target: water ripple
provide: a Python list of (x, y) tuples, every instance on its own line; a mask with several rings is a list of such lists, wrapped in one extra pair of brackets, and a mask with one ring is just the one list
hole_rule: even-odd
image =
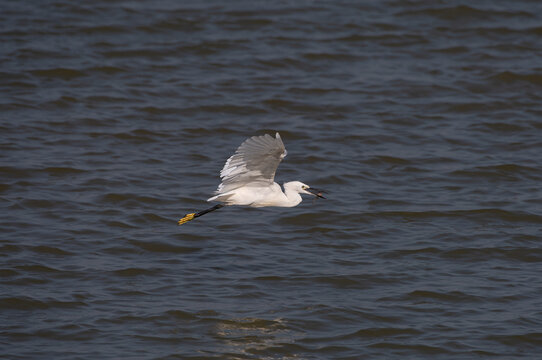
[[(530, 0), (510, 3), (346, 2), (306, 3), (269, 2), (265, 3), (146, 1), (120, 3), (100, 0), (89, 4), (59, 0), (52, 2), (3, 2), (2, 20), (0, 148), (1, 264), (2, 354), (7, 358), (306, 359), (413, 358), (417, 359), (498, 358), (538, 358), (542, 317), (538, 281), (542, 253), (539, 243), (542, 220), (541, 157), (540, 5)], [(245, 138), (279, 131), (289, 152), (277, 171), (276, 182), (299, 180), (328, 191), (327, 200), (307, 198), (295, 208), (224, 208), (179, 228), (175, 222), (185, 214), (207, 208), (225, 160)]]

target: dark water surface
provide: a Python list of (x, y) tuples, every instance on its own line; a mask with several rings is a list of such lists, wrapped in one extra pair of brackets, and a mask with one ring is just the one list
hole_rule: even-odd
[[(341, 1), (217, 2), (147, 1), (0, 1), (0, 201), (2, 212), (0, 223), (0, 353), (7, 359), (382, 359), (537, 358), (542, 351), (542, 1)], [(280, 131), (289, 154), (278, 170), (277, 182), (299, 180), (330, 191), (327, 201), (308, 199), (293, 209), (228, 207), (179, 227), (175, 221), (186, 213), (206, 208), (224, 161), (246, 137)]]

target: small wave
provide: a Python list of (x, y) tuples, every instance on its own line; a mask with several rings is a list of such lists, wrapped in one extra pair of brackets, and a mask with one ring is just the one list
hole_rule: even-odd
[(135, 240), (131, 240), (130, 243), (135, 246), (149, 252), (165, 253), (186, 254), (200, 251), (202, 249), (199, 247), (193, 247), (174, 245), (166, 243), (154, 241), (152, 242), (141, 241)]
[(64, 80), (69, 80), (88, 75), (83, 71), (67, 68), (53, 68), (51, 69), (46, 69), (34, 70), (30, 72), (36, 76), (49, 79), (52, 78), (56, 78)]
[(138, 29), (150, 33), (154, 33), (166, 31), (166, 32), (175, 31), (186, 31), (193, 35), (196, 32), (204, 29), (203, 23), (199, 20), (193, 20), (185, 18), (173, 17), (171, 18), (163, 19), (154, 22), (147, 25), (138, 26)]
[(132, 268), (127, 268), (113, 271), (113, 274), (117, 276), (124, 277), (132, 277), (147, 276), (151, 276), (159, 274), (164, 270), (160, 269), (150, 269), (136, 268), (130, 267)]
[(542, 26), (535, 26), (537, 27), (532, 27), (525, 30), (523, 31), (527, 31), (529, 33), (536, 35), (542, 35)]
[(39, 309), (62, 308), (73, 308), (77, 307), (86, 306), (86, 303), (78, 301), (62, 301), (54, 299), (43, 300), (39, 300), (29, 297), (5, 297), (0, 299), (0, 308), (4, 309), (21, 310), (35, 310)]
[(486, 209), (459, 210), (443, 211), (388, 211), (369, 213), (363, 215), (376, 218), (383, 217), (399, 217), (410, 220), (447, 217), (452, 218), (461, 218), (473, 220), (482, 220), (484, 221), (498, 219), (513, 222), (521, 223), (521, 222), (538, 224), (542, 223), (542, 215), (523, 212), (515, 212), (499, 209), (490, 208)]
[(458, 260), (467, 260), (475, 262), (478, 262), (482, 260), (493, 259), (500, 259), (508, 261), (527, 263), (538, 263), (542, 262), (542, 249), (536, 248), (514, 248), (508, 247), (504, 248), (490, 247), (484, 248), (463, 248), (446, 251), (441, 254), (441, 257)]
[(480, 302), (485, 300), (478, 296), (471, 295), (460, 291), (442, 292), (423, 290), (416, 290), (409, 293), (406, 297), (414, 301), (425, 300), (435, 300), (441, 302)]
[[(34, 339), (46, 339), (49, 341), (56, 341), (59, 339), (70, 341), (88, 341), (96, 338), (100, 332), (96, 329), (88, 329), (87, 325), (83, 326), (70, 324), (51, 328), (41, 329), (34, 331), (14, 333), (9, 333), (8, 336), (18, 340), (27, 339), (27, 340)], [(70, 351), (68, 350), (63, 353), (68, 356), (70, 355)]]
[[(15, 110), (26, 109), (36, 109), (40, 107), (35, 104), (33, 104), (26, 102), (22, 102), (12, 101), (12, 102), (5, 104), (0, 104), (0, 110), (5, 111)], [(33, 86), (28, 86), (31, 87)]]
[[(319, 95), (332, 94), (336, 93), (338, 94), (342, 93), (346, 93), (345, 89), (337, 88), (331, 88), (311, 87), (291, 87), (286, 90), (290, 93), (296, 94), (313, 95)], [(357, 135), (348, 134), (340, 138), (343, 142), (345, 137), (354, 136)]]
[(18, 204), (24, 207), (24, 208), (35, 209), (51, 209), (56, 207), (61, 203), (60, 201), (43, 199), (23, 199), (25, 200), (21, 200)]
[(219, 320), (218, 325), (216, 325), (224, 329), (231, 329), (229, 330), (238, 329), (270, 329), (274, 330), (287, 328), (281, 321), (256, 318), (241, 318), (237, 319), (229, 319)]
[(198, 319), (198, 315), (190, 312), (179, 310), (170, 310), (164, 313), (164, 318), (174, 318), (182, 320), (193, 320)]
[(365, 164), (372, 165), (381, 165), (385, 164), (396, 165), (408, 165), (412, 163), (410, 160), (398, 157), (383, 155), (378, 155), (372, 157), (365, 161), (364, 162)]
[(86, 70), (90, 72), (101, 73), (109, 75), (121, 73), (123, 73), (127, 71), (127, 69), (121, 67), (115, 66), (95, 66), (97, 67), (92, 67)]
[(350, 106), (346, 105), (341, 105), (321, 103), (307, 103), (288, 100), (281, 98), (272, 98), (261, 101), (263, 105), (271, 109), (284, 111), (301, 112), (305, 112), (310, 113), (315, 112), (338, 113), (346, 113), (351, 110)]
[(542, 176), (542, 170), (538, 168), (523, 165), (513, 164), (498, 164), (500, 165), (483, 166), (467, 169), (456, 170), (450, 173), (451, 176), (475, 178), (478, 179), (482, 178), (489, 179), (512, 181), (518, 181), (523, 179), (540, 180)]
[(315, 61), (352, 61), (356, 59), (357, 57), (353, 55), (346, 53), (326, 53), (324, 52), (316, 53), (310, 52), (312, 53), (307, 53), (302, 56), (308, 60)]
[[(100, 198), (100, 202), (108, 204), (136, 203), (153, 204), (158, 204), (162, 202), (162, 199), (146, 196), (138, 195), (130, 193), (109, 193), (104, 195)], [(93, 181), (96, 182), (96, 179)], [(100, 182), (97, 183), (100, 184)]]
[(292, 276), (288, 277), (268, 276), (257, 277), (256, 280), (262, 281), (277, 282), (300, 285), (301, 284), (323, 284), (338, 288), (365, 289), (384, 284), (395, 284), (402, 283), (409, 279), (410, 275), (400, 276), (379, 276), (367, 274), (350, 274), (348, 275), (332, 275), (310, 276)]
[(338, 221), (342, 218), (347, 217), (351, 218), (348, 220), (356, 219), (360, 219), (358, 214), (346, 214), (338, 212), (322, 212), (306, 213), (291, 215), (293, 214), (288, 214), (283, 216), (279, 219), (280, 223), (290, 225), (301, 225), (305, 227), (304, 230), (306, 230), (306, 226), (310, 224), (332, 224), (336, 220)]
[(73, 253), (65, 250), (63, 250), (57, 247), (48, 246), (44, 245), (37, 245), (39, 246), (35, 246), (29, 247), (30, 250), (36, 253), (41, 254), (51, 255), (64, 256), (73, 255)]
[(529, 83), (534, 85), (541, 86), (542, 84), (542, 73), (535, 73), (525, 74), (517, 73), (509, 71), (505, 71), (489, 77), (488, 80), (493, 81), (499, 83), (503, 83), (508, 84), (517, 82), (524, 83)]
[[(19, 272), (18, 272), (14, 270), (5, 268), (6, 269), (0, 269), (0, 277), (6, 278), (9, 277), (13, 277), (19, 275)], [(3, 248), (0, 248), (0, 252), (2, 249)]]
[(398, 336), (409, 335), (418, 335), (423, 333), (418, 330), (411, 328), (404, 328), (388, 327), (383, 328), (367, 328), (358, 330), (353, 333), (346, 335), (340, 337), (344, 339), (357, 338), (386, 338)]
[(389, 342), (379, 342), (373, 344), (367, 345), (371, 348), (394, 350), (408, 351), (410, 354), (415, 353), (419, 353), (425, 355), (433, 355), (433, 356), (445, 354), (449, 354), (452, 352), (442, 347), (432, 346), (420, 344), (409, 344)]
[(43, 265), (37, 264), (33, 264), (35, 265), (22, 265), (15, 267), (19, 270), (26, 271), (24, 272), (39, 273), (54, 273), (58, 274), (62, 273), (62, 271), (54, 268)]
[(0, 246), (0, 252), (7, 255), (11, 253), (11, 254), (15, 254), (20, 252), (23, 251), (23, 247), (18, 245), (10, 244), (7, 244)]
[(542, 262), (542, 250), (530, 247), (507, 247), (503, 248), (493, 247), (486, 247), (445, 249), (434, 247), (424, 247), (426, 248), (408, 249), (401, 249), (383, 253), (379, 255), (385, 259), (394, 259), (411, 256), (418, 257), (422, 256), (434, 258), (437, 257), (454, 261), (481, 262), (487, 261), (491, 259), (499, 259), (507, 261), (531, 263)]
[(452, 46), (448, 47), (444, 47), (436, 49), (430, 50), (433, 52), (437, 52), (447, 54), (459, 54), (468, 53), (470, 50), (470, 48), (465, 46)]
[(0, 173), (4, 179), (7, 178), (11, 178), (20, 180), (25, 179), (32, 177), (34, 173), (33, 169), (17, 167), (18, 166), (0, 166)]
[(433, 256), (441, 254), (443, 252), (441, 249), (434, 247), (425, 247), (427, 248), (407, 249), (401, 249), (395, 250), (380, 254), (381, 257), (385, 259), (394, 259), (401, 258), (405, 256), (409, 256), (428, 255)]
[(528, 130), (528, 127), (517, 124), (514, 124), (506, 122), (498, 122), (492, 121), (494, 122), (482, 122), (478, 124), (470, 126), (471, 129), (477, 130), (482, 132), (491, 133), (503, 133), (520, 132)]
[(447, 6), (438, 8), (434, 7), (415, 10), (402, 11), (396, 14), (398, 16), (429, 16), (436, 17), (443, 20), (454, 21), (469, 19), (472, 20), (485, 20), (494, 17), (508, 18), (512, 17), (531, 18), (535, 15), (525, 11), (499, 10), (488, 8), (479, 8), (466, 5), (458, 5), (456, 6)]
[(102, 51), (101, 55), (109, 59), (114, 59), (137, 58), (146, 58), (150, 59), (157, 60), (161, 59), (165, 57), (171, 56), (171, 49), (155, 49), (147, 48), (145, 49), (134, 49), (128, 50), (128, 49), (120, 51), (121, 50), (114, 50)]
[[(171, 218), (166, 217), (158, 215), (154, 213), (142, 213), (142, 214), (136, 217), (131, 219), (140, 224), (151, 223), (161, 222), (170, 224), (171, 222)], [(163, 203), (160, 201), (156, 202), (159, 203)]]
[[(331, 186), (335, 187), (338, 185), (345, 185), (349, 183), (347, 176), (349, 174), (345, 174), (345, 176), (332, 175), (328, 175), (320, 177), (316, 180), (318, 186), (323, 185), (333, 185)], [(322, 157), (312, 157), (313, 161), (317, 163), (321, 164), (320, 161), (326, 161), (329, 159)], [(330, 192), (326, 190), (326, 193), (330, 193)]]
[(148, 136), (148, 134), (139, 134), (132, 132), (127, 133), (125, 132), (122, 132), (111, 135), (115, 138), (119, 140), (128, 141), (139, 144), (147, 143), (151, 143), (156, 141), (158, 140), (151, 136)]
[[(78, 99), (75, 98), (70, 96), (60, 96), (60, 97), (54, 100), (43, 103), (43, 107), (50, 109), (57, 108), (67, 108), (77, 103)], [(53, 125), (55, 124), (50, 124)]]
[(101, 34), (110, 35), (115, 34), (119, 34), (131, 31), (131, 28), (125, 26), (113, 25), (101, 25), (97, 26), (80, 27), (75, 30), (80, 33), (90, 35)]
[(483, 101), (485, 102), (460, 102), (446, 105), (446, 112), (455, 113), (474, 113), (478, 114), (483, 113), (487, 113), (493, 111), (504, 110), (508, 110), (512, 104), (508, 101), (497, 101), (489, 102)]
[(401, 200), (393, 199), (386, 199), (380, 198), (382, 199), (373, 199), (368, 201), (367, 203), (372, 206), (406, 206), (410, 204), (410, 202)]
[(67, 176), (77, 174), (86, 173), (87, 171), (82, 169), (70, 167), (49, 167), (39, 170), (53, 176)]
[[(91, 96), (85, 97), (83, 101), (96, 104), (97, 103), (127, 103), (131, 100), (125, 97), (114, 96), (98, 95), (95, 95)], [(100, 126), (99, 123), (101, 121), (94, 119), (90, 119), (86, 118), (88, 119), (82, 119), (90, 126)], [(110, 125), (110, 123), (108, 120), (108, 125)]]
[(182, 109), (174, 107), (159, 107), (161, 108), (154, 106), (144, 106), (146, 107), (142, 107), (138, 108), (138, 110), (149, 114), (154, 114), (158, 115), (163, 114), (163, 115), (174, 114), (178, 114), (182, 113)]
[[(216, 23), (227, 26), (233, 29), (237, 29), (239, 28), (245, 30), (245, 31), (249, 29), (253, 30), (257, 30), (270, 25), (274, 23), (273, 19), (259, 18), (252, 18), (240, 17), (235, 19), (222, 21), (219, 21)], [(230, 12), (229, 15), (233, 15)]]
[(225, 105), (203, 105), (195, 107), (189, 107), (181, 109), (181, 113), (186, 114), (200, 114), (203, 112), (205, 112), (213, 114), (217, 113), (224, 114), (245, 115), (264, 114), (268, 112), (260, 107), (251, 106), (245, 105), (243, 106), (239, 105), (227, 104)]
[[(46, 49), (24, 48), (18, 49), (15, 53), (16, 58), (21, 60), (38, 59), (42, 58), (47, 59), (47, 58), (52, 59), (60, 59), (65, 58), (65, 54), (53, 47), (54, 49), (50, 48)], [(6, 77), (7, 80), (11, 77)]]
[(268, 58), (262, 59), (258, 59), (256, 60), (258, 64), (267, 68), (294, 68), (305, 69), (310, 66), (305, 62), (291, 57), (285, 58), (276, 58), (272, 59)]
[(189, 134), (194, 135), (202, 136), (203, 137), (213, 135), (240, 135), (242, 134), (232, 128), (226, 127), (222, 127), (218, 126), (213, 128), (203, 127), (186, 127), (183, 131)]
[(542, 332), (531, 332), (529, 333), (521, 334), (499, 335), (490, 335), (486, 337), (487, 340), (496, 341), (504, 345), (518, 347), (523, 348), (524, 346), (533, 347), (539, 348), (542, 341)]

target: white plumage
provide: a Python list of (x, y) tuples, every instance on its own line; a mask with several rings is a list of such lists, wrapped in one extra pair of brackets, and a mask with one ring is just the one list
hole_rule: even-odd
[(212, 208), (196, 213), (188, 214), (178, 222), (181, 224), (226, 205), (242, 205), (254, 207), (274, 206), (281, 207), (292, 207), (298, 205), (302, 200), (300, 194), (310, 194), (322, 198), (322, 191), (310, 187), (302, 182), (296, 181), (284, 183), (284, 191), (274, 180), (277, 167), (287, 153), (278, 131), (274, 138), (267, 134), (260, 136), (254, 136), (244, 141), (226, 162), (220, 173), (222, 181), (215, 192), (215, 195), (206, 201), (215, 201), (220, 203)]

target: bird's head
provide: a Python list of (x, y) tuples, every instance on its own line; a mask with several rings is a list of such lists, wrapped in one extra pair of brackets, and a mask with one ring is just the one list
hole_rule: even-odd
[(313, 188), (303, 183), (298, 181), (297, 181), (292, 182), (287, 184), (291, 184), (296, 191), (301, 194), (308, 194), (313, 195), (317, 197), (325, 199), (325, 198), (322, 194), (326, 192), (324, 191), (319, 189)]

